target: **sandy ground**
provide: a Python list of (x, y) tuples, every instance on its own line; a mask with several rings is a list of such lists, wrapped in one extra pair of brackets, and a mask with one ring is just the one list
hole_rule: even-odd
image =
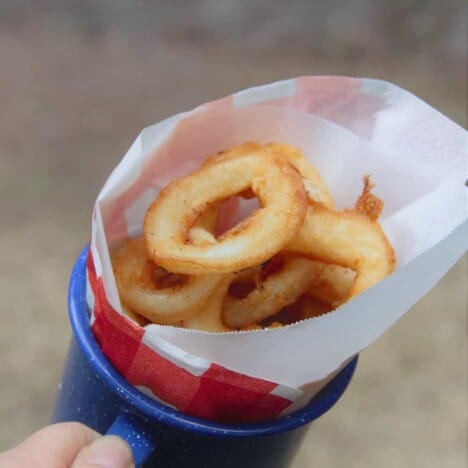
[[(55, 392), (70, 335), (65, 303), (68, 278), (73, 261), (89, 236), (89, 220), (92, 204), (100, 186), (142, 127), (197, 104), (252, 85), (303, 74), (342, 74), (383, 78), (408, 88), (464, 126), (464, 70), (437, 57), (417, 59), (405, 53), (359, 57), (324, 57), (305, 50), (291, 52), (291, 48), (260, 49), (230, 42), (217, 46), (175, 37), (156, 42), (113, 29), (101, 35), (47, 19), (4, 23), (0, 27), (0, 188), (2, 201), (0, 243), (1, 268), (0, 277), (2, 325), (0, 331), (0, 450), (12, 445), (49, 421)], [(363, 352), (353, 384), (337, 406), (312, 426), (295, 462), (294, 468), (310, 466), (333, 467), (430, 467), (459, 468), (465, 466), (467, 425), (466, 264), (461, 260), (427, 296), (368, 350)]]

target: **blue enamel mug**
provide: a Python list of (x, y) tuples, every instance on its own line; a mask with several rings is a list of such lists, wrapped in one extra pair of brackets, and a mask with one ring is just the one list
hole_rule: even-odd
[(186, 415), (147, 396), (124, 380), (102, 353), (90, 329), (86, 301), (86, 248), (79, 257), (72, 272), (68, 298), (69, 312), (73, 335), (56, 401), (53, 422), (79, 421), (100, 432), (119, 436), (128, 442), (132, 449), (136, 466), (174, 468), (184, 467), (197, 468), (283, 468), (289, 465), (305, 434), (309, 423), (321, 416), (335, 404), (344, 392), (352, 377), (357, 363), (357, 356), (351, 361), (304, 407), (284, 417), (267, 422), (242, 424), (220, 423)]

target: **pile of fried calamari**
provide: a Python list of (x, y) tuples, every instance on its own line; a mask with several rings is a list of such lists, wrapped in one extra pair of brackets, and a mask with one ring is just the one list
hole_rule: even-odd
[[(253, 329), (280, 326), (320, 315), (336, 308), (390, 274), (396, 265), (394, 251), (377, 220), (383, 208), (383, 202), (371, 193), (372, 186), (369, 177), (364, 177), (364, 190), (352, 208), (341, 211), (335, 210), (333, 198), (320, 174), (297, 148), (279, 143), (262, 144), (246, 143), (207, 158), (200, 167), (185, 177), (175, 180), (162, 190), (147, 210), (143, 225), (143, 236), (126, 241), (112, 256), (114, 273), (124, 312), (139, 324), (158, 323), (213, 332)], [(235, 213), (240, 201), (257, 199), (258, 204), (244, 219), (237, 222)]]

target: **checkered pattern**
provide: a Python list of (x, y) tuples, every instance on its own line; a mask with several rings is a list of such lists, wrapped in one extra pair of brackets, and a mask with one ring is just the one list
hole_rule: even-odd
[(213, 363), (199, 361), (196, 366), (182, 366), (165, 354), (159, 353), (145, 342), (145, 330), (114, 310), (106, 298), (102, 277), (96, 276), (91, 252), (88, 257), (87, 268), (88, 286), (94, 302), (92, 330), (103, 352), (121, 374), (133, 385), (147, 388), (159, 399), (181, 410), (188, 414), (214, 420), (230, 422), (250, 422), (270, 419), (278, 415), (291, 404), (290, 400), (281, 395), (281, 386), (274, 383), (240, 374)]

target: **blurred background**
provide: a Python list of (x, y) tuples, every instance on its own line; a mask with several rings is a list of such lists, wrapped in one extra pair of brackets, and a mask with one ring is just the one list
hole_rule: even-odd
[[(66, 306), (67, 279), (74, 260), (88, 238), (91, 208), (102, 183), (142, 128), (168, 116), (247, 87), (299, 75), (316, 74), (338, 74), (386, 79), (412, 91), (461, 125), (466, 127), (466, 8), (462, 0), (329, 1), (181, 0), (137, 1), (113, 0), (14, 0), (0, 3), (0, 142), (1, 240), (0, 301), (2, 318), (0, 346), (0, 450), (5, 449), (48, 422), (70, 335)], [(355, 379), (341, 402), (328, 414), (313, 425), (295, 461), (294, 468), (310, 466), (333, 467), (466, 467), (467, 407), (466, 264), (461, 260), (427, 296), (367, 351), (363, 352)]]

